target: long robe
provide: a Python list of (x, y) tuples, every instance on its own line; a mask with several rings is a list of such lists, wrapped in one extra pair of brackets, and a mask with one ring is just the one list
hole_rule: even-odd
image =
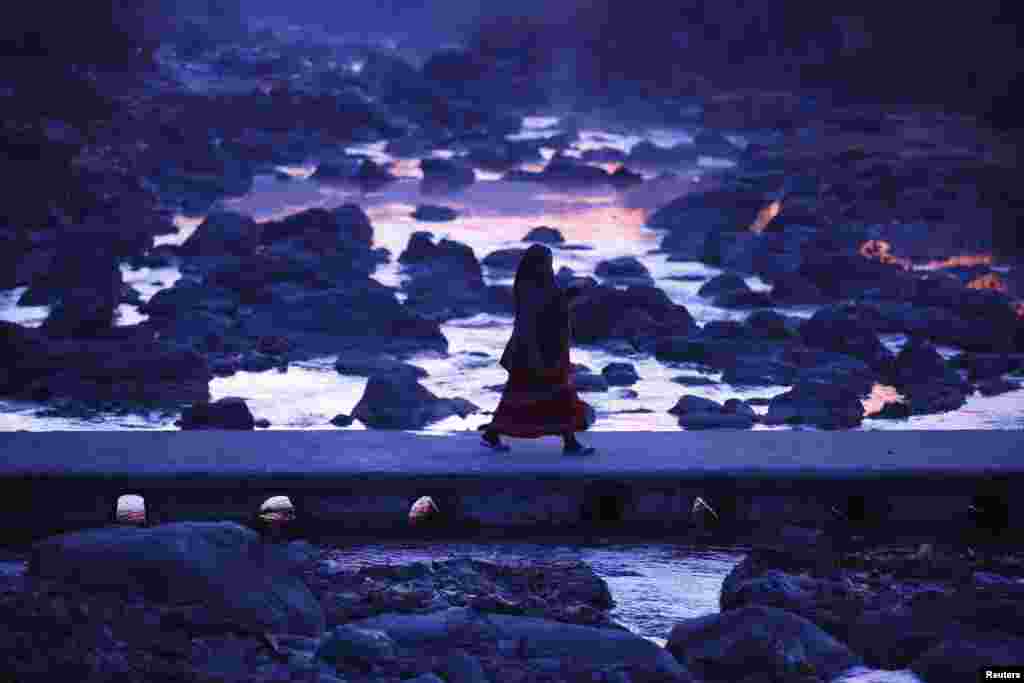
[(509, 380), (490, 426), (493, 431), (515, 437), (530, 438), (585, 430), (587, 404), (578, 398), (572, 381), (569, 351), (571, 333), (567, 296), (559, 289), (543, 289), (527, 285), (517, 299), (514, 331), (499, 362), (509, 373)]

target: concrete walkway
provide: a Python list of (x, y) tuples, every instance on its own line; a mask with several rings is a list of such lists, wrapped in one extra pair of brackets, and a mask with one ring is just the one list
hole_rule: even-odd
[(0, 432), (0, 480), (40, 475), (160, 480), (199, 477), (204, 479), (357, 478), (375, 480), (421, 478), (518, 478), (655, 479), (683, 481), (774, 478), (842, 481), (934, 477), (964, 480), (996, 476), (1024, 482), (1024, 431), (781, 431), (595, 432), (580, 436), (598, 452), (588, 457), (562, 456), (560, 438), (505, 439), (513, 450), (500, 454), (480, 447), (478, 432), (442, 435), (389, 431), (338, 431), (42, 432)]

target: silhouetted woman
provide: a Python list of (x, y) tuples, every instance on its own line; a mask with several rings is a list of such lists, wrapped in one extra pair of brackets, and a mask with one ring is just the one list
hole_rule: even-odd
[(593, 447), (585, 447), (576, 439), (575, 432), (586, 430), (585, 413), (587, 405), (578, 398), (572, 382), (569, 353), (570, 335), (568, 297), (559, 287), (555, 278), (551, 251), (543, 245), (532, 245), (525, 253), (518, 267), (514, 281), (515, 318), (514, 331), (499, 362), (509, 373), (509, 379), (498, 407), (482, 438), (484, 445), (497, 450), (509, 450), (501, 441), (500, 434), (523, 438), (534, 438), (546, 435), (559, 435), (563, 437), (565, 454), (584, 455), (594, 452)]

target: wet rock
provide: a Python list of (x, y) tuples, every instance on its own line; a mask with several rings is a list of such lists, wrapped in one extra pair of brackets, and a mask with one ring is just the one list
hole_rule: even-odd
[(482, 261), (483, 265), (494, 269), (512, 271), (517, 269), (522, 258), (525, 253), (525, 249), (514, 248), (512, 249), (503, 249), (495, 251), (485, 257)]
[(343, 414), (339, 414), (330, 420), (331, 424), (337, 427), (345, 427), (350, 426), (355, 419), (351, 416)]
[(722, 412), (689, 412), (679, 416), (679, 424), (682, 428), (690, 430), (723, 428), (728, 429), (750, 429), (755, 421), (752, 417), (743, 414)]
[(687, 376), (685, 375), (672, 378), (673, 382), (687, 386), (713, 386), (718, 383), (706, 377), (692, 376)]
[(770, 295), (765, 292), (735, 290), (716, 296), (713, 301), (714, 305), (721, 308), (725, 308), (742, 309), (757, 308), (774, 305), (775, 303)]
[(748, 417), (756, 420), (757, 414), (750, 406), (739, 399), (734, 398), (732, 399), (728, 399), (723, 405), (723, 412)]
[(747, 328), (756, 336), (771, 339), (785, 340), (796, 336), (793, 329), (797, 319), (789, 318), (772, 310), (758, 310), (750, 314), (745, 321)]
[(541, 180), (549, 184), (563, 186), (585, 186), (605, 184), (609, 182), (610, 176), (604, 169), (588, 165), (573, 158), (560, 155), (555, 155), (546, 165), (541, 175)]
[(454, 608), (440, 612), (418, 615), (388, 614), (355, 622), (354, 627), (384, 630), (402, 647), (423, 647), (442, 643), (458, 634), (480, 634), (475, 637), (488, 642), (519, 642), (522, 656), (528, 659), (551, 658), (573, 661), (584, 666), (586, 672), (597, 671), (605, 667), (621, 668), (638, 677), (682, 683), (693, 680), (685, 668), (658, 646), (627, 631), (574, 625), (529, 617), (494, 614), (481, 614), (473, 610)]
[(267, 246), (279, 241), (297, 239), (302, 240), (316, 251), (326, 251), (332, 248), (370, 248), (373, 240), (373, 229), (367, 214), (357, 204), (345, 204), (335, 209), (311, 208), (279, 220), (263, 223), (260, 242)]
[(916, 415), (935, 414), (954, 411), (964, 406), (970, 389), (970, 385), (960, 381), (953, 382), (934, 381), (903, 386), (902, 391), (910, 407), (912, 413)]
[(472, 185), (476, 179), (473, 169), (456, 161), (436, 158), (420, 160), (420, 168), (423, 174), (423, 179), (421, 183), (422, 190), (426, 193), (439, 193), (456, 191)]
[(666, 648), (700, 679), (710, 681), (728, 681), (744, 679), (752, 670), (783, 680), (798, 680), (800, 676), (812, 675), (815, 680), (830, 680), (843, 671), (862, 662), (850, 650), (806, 619), (782, 610), (770, 607), (753, 606), (684, 621), (674, 627)]
[(797, 377), (798, 371), (796, 367), (789, 363), (763, 358), (738, 358), (736, 362), (725, 369), (721, 382), (735, 386), (785, 386), (793, 384)]
[(428, 222), (446, 222), (455, 220), (458, 216), (457, 212), (449, 207), (433, 205), (418, 205), (412, 215), (412, 217), (419, 221)]
[(683, 415), (691, 413), (719, 413), (723, 412), (722, 405), (710, 399), (692, 395), (683, 395), (677, 402), (668, 412), (677, 415)]
[(607, 279), (621, 279), (645, 281), (653, 284), (653, 280), (648, 269), (635, 257), (626, 256), (599, 262), (594, 273), (599, 277)]
[(980, 393), (984, 396), (995, 396), (1019, 390), (1022, 387), (1020, 383), (997, 377), (984, 380), (978, 383), (977, 388)]
[(184, 430), (203, 429), (236, 429), (247, 430), (255, 428), (254, 418), (243, 398), (227, 397), (211, 403), (198, 403), (191, 406), (182, 413), (179, 426)]
[(708, 281), (698, 290), (698, 295), (707, 298), (713, 298), (722, 294), (739, 291), (742, 292), (750, 292), (751, 290), (743, 278), (738, 275), (731, 273), (726, 273), (715, 277)]
[(581, 392), (604, 392), (608, 390), (609, 384), (604, 376), (587, 372), (575, 372), (572, 377), (575, 388)]
[(811, 281), (795, 273), (774, 278), (771, 293), (772, 300), (778, 304), (785, 305), (816, 304), (825, 303), (828, 299), (824, 293)]
[(294, 575), (292, 563), (273, 546), (264, 544), (256, 532), (233, 523), (174, 523), (149, 528), (131, 527), (108, 527), (52, 537), (33, 545), (29, 566), (30, 575), (79, 585), (92, 590), (144, 595), (148, 599), (167, 604), (200, 603), (223, 623), (233, 624), (236, 629), (252, 633), (267, 631), (319, 636), (324, 628), (324, 616), (319, 604), (300, 578)]
[(886, 402), (877, 412), (866, 415), (864, 419), (907, 419), (912, 413), (911, 408), (907, 403), (898, 401)]
[(694, 144), (699, 154), (717, 157), (734, 157), (740, 154), (740, 150), (721, 133), (715, 130), (705, 129), (695, 136), (694, 140)]
[(997, 377), (1011, 372), (1015, 372), (1024, 368), (1024, 355), (1018, 354), (1001, 354), (961, 353), (952, 360), (953, 367), (967, 370), (969, 379), (973, 381)]
[(1024, 648), (1024, 639), (997, 635), (978, 634), (972, 637), (960, 637), (942, 642), (913, 662), (910, 667), (913, 672), (929, 683), (949, 683), (978, 675), (978, 672), (1002, 662), (1008, 664), (1019, 660), (1019, 654)]
[(892, 366), (891, 378), (893, 385), (900, 387), (908, 385), (924, 383), (934, 380), (942, 380), (951, 376), (955, 378), (955, 383), (960, 383), (959, 378), (933, 346), (926, 341), (914, 336), (898, 353)]
[(621, 363), (615, 362), (607, 365), (601, 371), (609, 386), (630, 386), (636, 383), (640, 379), (634, 366), (630, 363)]
[(608, 179), (613, 186), (619, 189), (624, 189), (644, 183), (644, 179), (642, 174), (634, 172), (623, 166), (613, 172)]
[(764, 419), (766, 424), (810, 424), (827, 429), (838, 429), (855, 427), (861, 424), (864, 414), (864, 410), (858, 394), (841, 385), (832, 385), (813, 382), (803, 382), (795, 386), (789, 391), (772, 398), (768, 412)]
[(626, 153), (617, 148), (605, 147), (584, 150), (581, 154), (582, 161), (589, 163), (620, 163), (626, 161), (627, 157)]
[(684, 306), (673, 304), (661, 289), (648, 286), (631, 286), (624, 291), (604, 285), (584, 289), (574, 301), (570, 309), (575, 340), (579, 343), (593, 343), (632, 331), (622, 323), (627, 316), (643, 312), (651, 322), (638, 336), (660, 336), (664, 334), (688, 334), (696, 331), (697, 327), (692, 317)]
[(394, 356), (353, 350), (348, 350), (343, 353), (335, 363), (335, 370), (340, 374), (370, 377), (374, 375), (390, 375), (407, 374), (416, 379), (421, 379), (428, 376), (427, 371), (417, 366), (397, 360)]
[(479, 659), (463, 651), (458, 650), (448, 655), (441, 670), (448, 683), (490, 683)]
[(349, 625), (341, 625), (332, 630), (324, 639), (317, 650), (316, 657), (330, 664), (340, 671), (351, 669), (368, 671), (373, 665), (394, 660), (396, 656), (396, 644), (386, 633), (376, 630), (359, 628)]
[(849, 355), (862, 360), (876, 370), (884, 371), (891, 367), (893, 360), (893, 354), (887, 350), (872, 330), (864, 327), (851, 320), (841, 311), (827, 307), (820, 310), (802, 324), (799, 330), (801, 339), (809, 346)]
[(523, 239), (524, 242), (537, 242), (547, 244), (562, 244), (565, 240), (561, 232), (557, 229), (544, 226), (531, 229)]
[(236, 212), (221, 211), (208, 215), (190, 237), (182, 244), (180, 252), (186, 256), (232, 254), (244, 255), (252, 252), (260, 242), (261, 228), (252, 218)]
[(668, 148), (659, 146), (645, 140), (638, 143), (631, 148), (628, 158), (630, 164), (643, 167), (674, 166), (682, 163), (693, 162), (697, 161), (697, 150), (694, 145), (682, 143)]
[(455, 415), (462, 417), (478, 411), (478, 407), (463, 399), (445, 399), (439, 398), (420, 385), (412, 375), (375, 375), (370, 378), (362, 397), (351, 414), (370, 428), (381, 429), (421, 429), (430, 423)]

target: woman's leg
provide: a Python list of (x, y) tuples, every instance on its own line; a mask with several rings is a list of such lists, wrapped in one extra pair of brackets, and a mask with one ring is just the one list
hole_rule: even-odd
[(563, 432), (563, 452), (567, 454), (572, 454), (589, 455), (595, 451), (594, 447), (585, 446), (577, 440), (574, 431)]

